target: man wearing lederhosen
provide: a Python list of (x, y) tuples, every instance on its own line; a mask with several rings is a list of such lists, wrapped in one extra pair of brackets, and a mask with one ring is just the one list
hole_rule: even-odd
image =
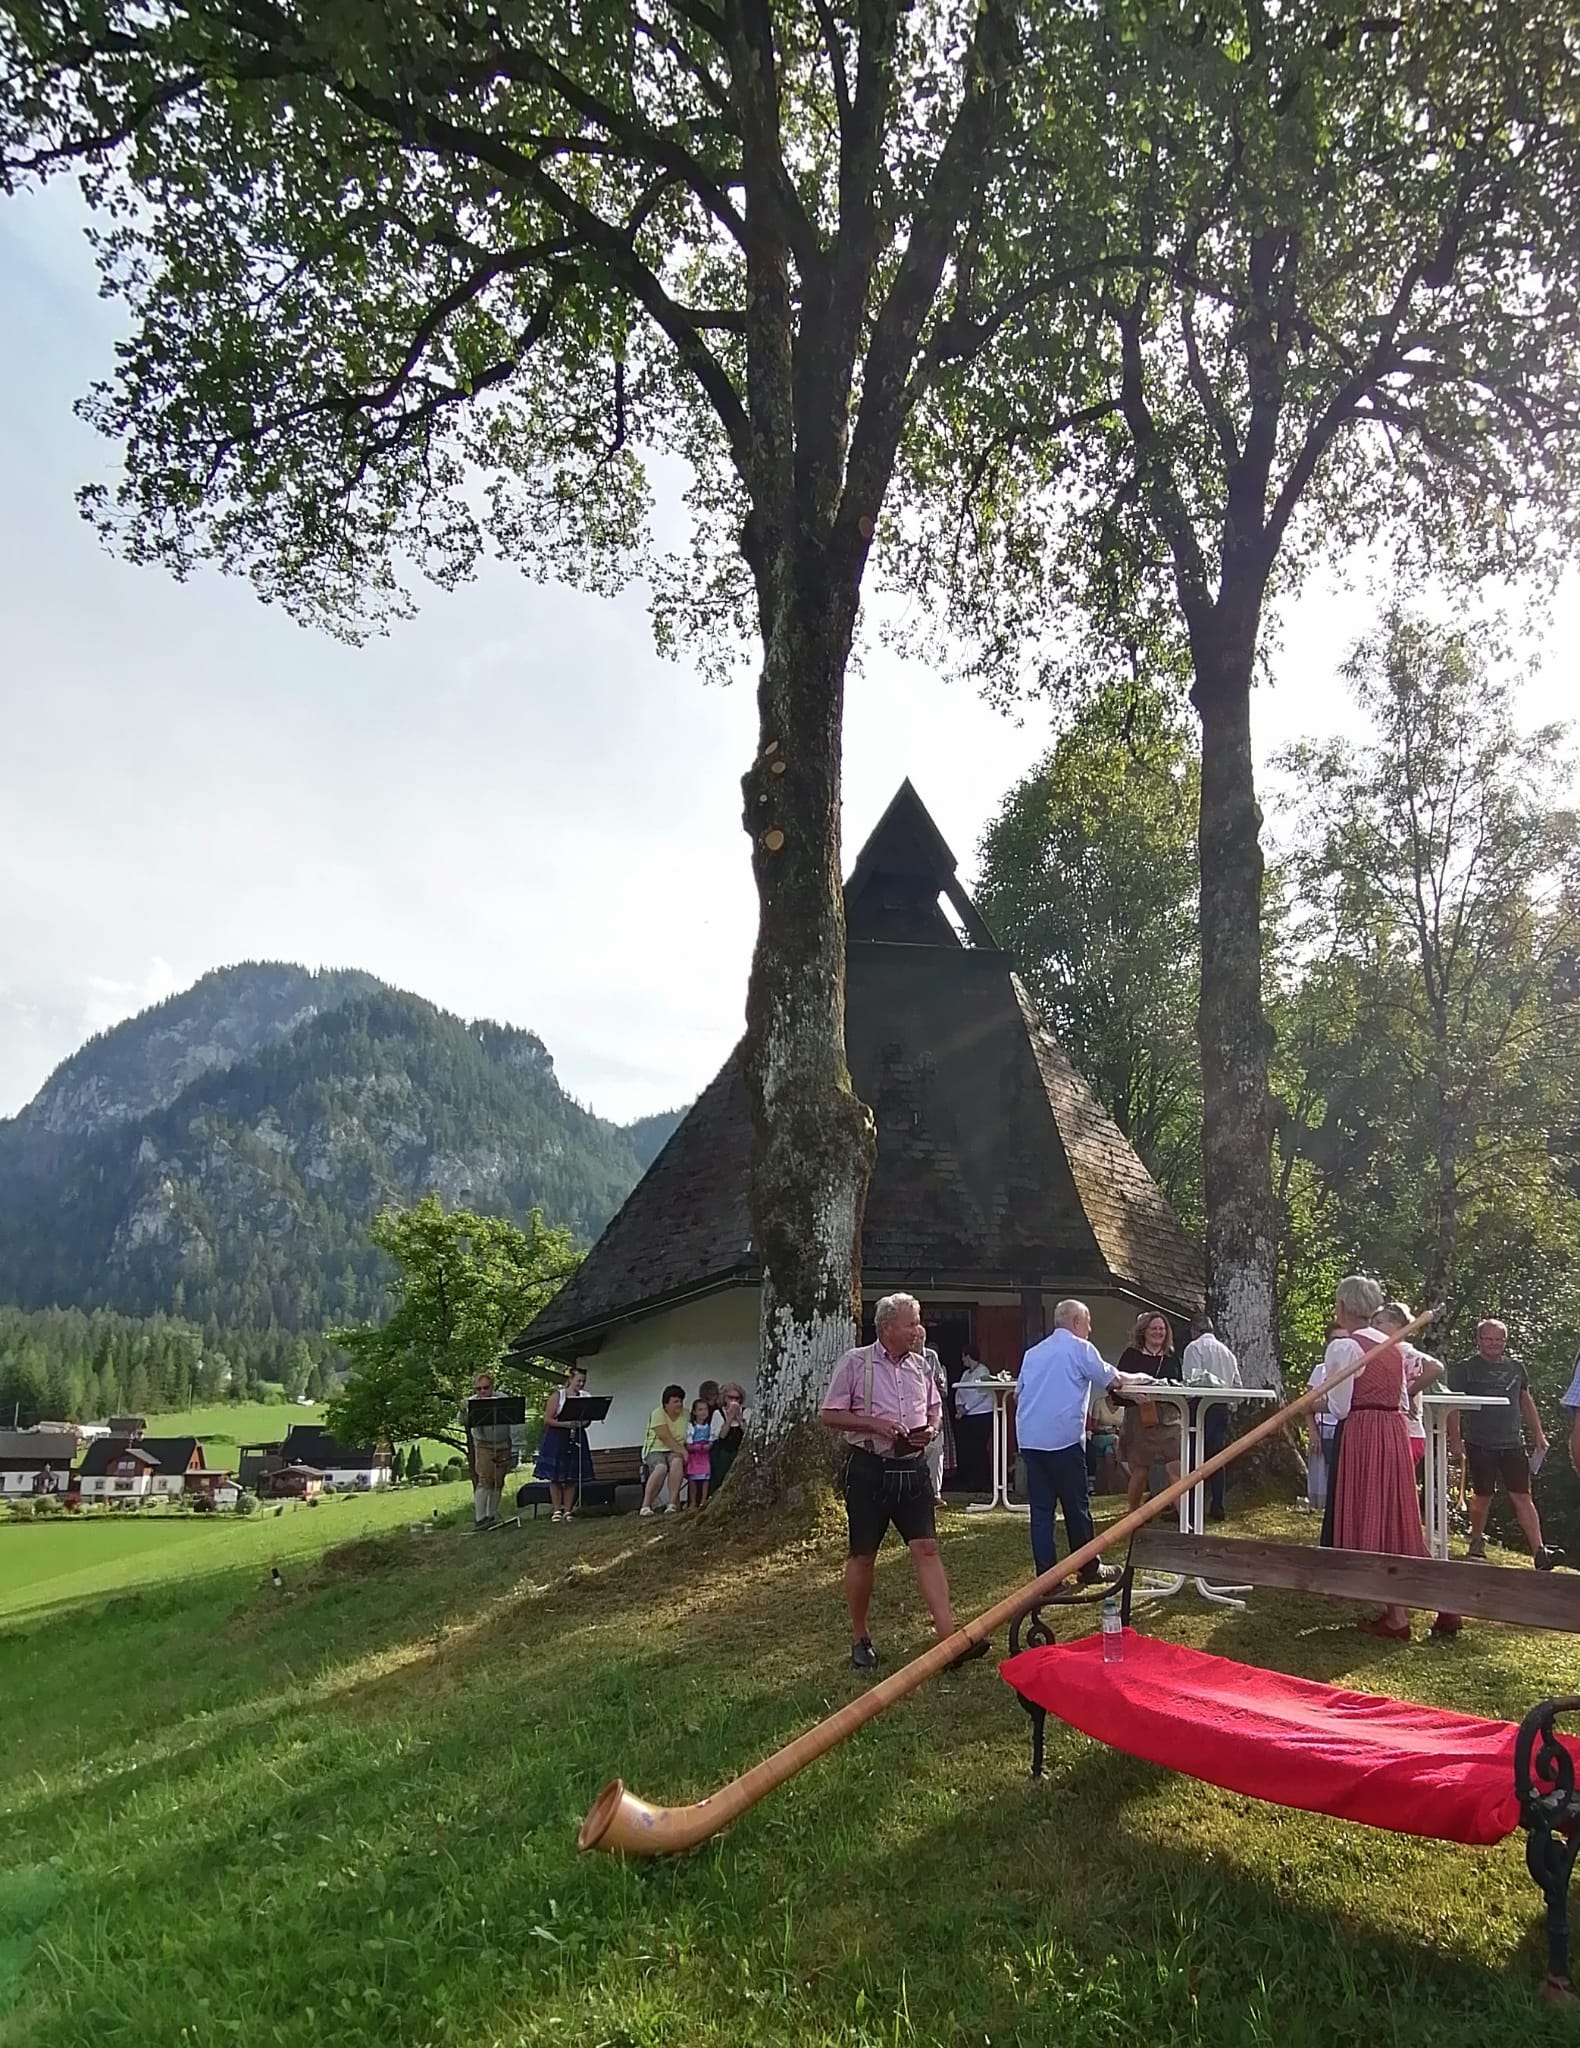
[[(915, 1297), (899, 1294), (878, 1301), (874, 1319), (877, 1341), (846, 1353), (836, 1367), (820, 1413), (821, 1423), (851, 1440), (843, 1484), (850, 1538), (843, 1585), (852, 1626), (852, 1668), (869, 1671), (879, 1661), (869, 1633), (869, 1609), (877, 1554), (891, 1523), (906, 1544), (936, 1632), (942, 1638), (955, 1632), (949, 1590), (936, 1539), (933, 1489), (925, 1458), (926, 1446), (941, 1428), (941, 1400), (922, 1357), (926, 1334)], [(984, 1655), (986, 1643), (973, 1646), (966, 1656)]]

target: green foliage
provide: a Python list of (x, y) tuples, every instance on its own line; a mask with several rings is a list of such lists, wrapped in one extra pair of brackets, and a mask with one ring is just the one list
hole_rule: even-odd
[(100, 1310), (44, 1309), (29, 1311), (0, 1305), (0, 1425), (9, 1426), (15, 1414), (24, 1427), (39, 1420), (99, 1420), (113, 1413), (151, 1413), (176, 1411), (223, 1400), (242, 1400), (249, 1380), (265, 1377), (268, 1364), (297, 1341), (280, 1332), (226, 1332), (225, 1349), (213, 1340), (221, 1333), (158, 1313), (143, 1319)]
[[(1327, 1276), (1361, 1263), (1398, 1291), (1447, 1301), (1452, 1313), (1446, 1341), (1466, 1345), (1478, 1314), (1504, 1315), (1553, 1396), (1580, 1331), (1580, 819), (1571, 803), (1574, 770), (1558, 727), (1521, 733), (1507, 692), (1462, 631), (1433, 628), (1397, 609), (1355, 653), (1346, 670), (1360, 719), (1341, 741), (1293, 748), (1279, 763), (1291, 787), (1288, 954), (1279, 995), (1279, 1130), (1290, 1266)], [(1303, 1312), (1307, 1342), (1315, 1335), (1315, 1301)]]
[(1188, 1224), (1200, 1221), (1200, 1087), (1194, 1028), (1199, 971), (1196, 828), (1199, 782), (1194, 733), (1170, 694), (1140, 683), (1102, 692), (1075, 713), (1052, 751), (1007, 797), (982, 839), (977, 900), (1061, 1043)]
[[(1027, 292), (970, 373), (979, 403), (961, 412), (950, 371), (936, 380), (910, 442), (921, 516), (910, 524), (904, 569), (913, 588), (945, 592), (979, 673), (1001, 687), (1030, 679), (1061, 690), (1143, 669), (1192, 681), (1200, 706), (1251, 674), (1265, 604), (1316, 564), (1380, 542), (1464, 578), (1558, 567), (1570, 551), (1578, 518), (1580, 244), (1572, 231), (1580, 194), (1580, 57), (1566, 0), (1434, 0), (1370, 21), (1339, 0), (1293, 7), (1109, 6), (1094, 59), (1107, 145), (1092, 263), (1071, 291)], [(1069, 249), (1051, 234), (1041, 265), (1056, 275)], [(1036, 191), (1013, 231), (1038, 234)], [(1061, 95), (1045, 107), (1049, 127), (1073, 118)]]
[[(87, 513), (134, 557), (184, 571), (198, 558), (250, 576), (264, 595), (345, 632), (402, 612), (409, 568), (451, 583), (491, 544), (533, 572), (604, 591), (644, 569), (652, 576), (661, 643), (683, 636), (720, 663), (781, 608), (778, 549), (797, 545), (792, 507), (821, 547), (819, 605), (858, 582), (907, 414), (941, 367), (968, 365), (992, 331), (997, 297), (1025, 274), (1013, 232), (1027, 172), (1010, 138), (1039, 153), (1044, 227), (1094, 160), (1091, 118), (1050, 118), (1050, 83), (1072, 93), (1090, 61), (1091, 26), (1066, 10), (960, 6), (872, 13), (778, 0), (751, 23), (669, 0), (644, 13), (598, 4), (574, 21), (517, 7), (315, 9), (307, 23), (231, 5), (158, 9), (115, 0), (13, 16), (1, 42), (0, 159), (20, 178), (78, 166), (104, 220), (97, 244), (108, 289), (127, 303), (132, 328), (115, 375), (84, 409), (124, 449), (124, 481), (84, 493)], [(650, 550), (648, 464), (672, 454), (691, 467), (691, 535), (673, 556)]]
[[(369, 1236), (395, 1262), (394, 1308), (384, 1325), (340, 1330), (335, 1338), (351, 1359), (351, 1375), (329, 1405), (329, 1427), (346, 1442), (380, 1442), (426, 1437), (466, 1450), (457, 1412), (477, 1372), (493, 1369), (507, 1392), (533, 1382), (533, 1374), (503, 1363), (505, 1347), (573, 1273), (580, 1257), (568, 1232), (547, 1226), (534, 1210), (524, 1231), (504, 1219), (459, 1210), (448, 1212), (431, 1196), (407, 1211), (386, 1213), (375, 1222)], [(407, 1477), (415, 1480), (424, 1469), (421, 1447), (413, 1441), (407, 1457)]]

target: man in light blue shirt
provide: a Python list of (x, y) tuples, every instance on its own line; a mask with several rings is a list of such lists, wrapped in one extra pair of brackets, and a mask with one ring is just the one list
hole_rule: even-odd
[[(1131, 1384), (1135, 1378), (1107, 1364), (1090, 1341), (1091, 1315), (1085, 1303), (1065, 1299), (1056, 1306), (1053, 1332), (1027, 1351), (1020, 1366), (1016, 1402), (1016, 1441), (1025, 1464), (1035, 1570), (1040, 1577), (1056, 1562), (1055, 1506), (1062, 1507), (1070, 1553), (1092, 1540), (1094, 1532), (1085, 1459), (1085, 1422), (1091, 1390)], [(1102, 1569), (1095, 1558), (1079, 1575), (1087, 1584), (1099, 1580)]]

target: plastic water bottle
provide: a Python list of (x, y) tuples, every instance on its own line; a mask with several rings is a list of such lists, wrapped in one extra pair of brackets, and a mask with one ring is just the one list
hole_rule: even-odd
[(1111, 1596), (1102, 1603), (1101, 1626), (1103, 1649), (1103, 1661), (1107, 1664), (1120, 1662), (1123, 1658), (1123, 1630), (1119, 1602)]

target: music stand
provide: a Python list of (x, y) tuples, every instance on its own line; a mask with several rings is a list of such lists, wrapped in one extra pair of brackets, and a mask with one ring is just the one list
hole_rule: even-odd
[[(612, 1405), (612, 1396), (564, 1396), (556, 1415), (556, 1421), (570, 1424), (582, 1430), (605, 1420)], [(578, 1455), (577, 1512), (581, 1506), (583, 1477), (583, 1461)]]
[[(504, 1395), (485, 1398), (475, 1397), (467, 1399), (466, 1410), (468, 1432), (475, 1427), (508, 1427), (512, 1433), (512, 1449), (516, 1446), (518, 1433), (524, 1431), (526, 1419), (526, 1399), (519, 1395)], [(520, 1513), (510, 1518), (496, 1518), (493, 1527), (497, 1529), (512, 1524), (518, 1528), (522, 1527)]]

